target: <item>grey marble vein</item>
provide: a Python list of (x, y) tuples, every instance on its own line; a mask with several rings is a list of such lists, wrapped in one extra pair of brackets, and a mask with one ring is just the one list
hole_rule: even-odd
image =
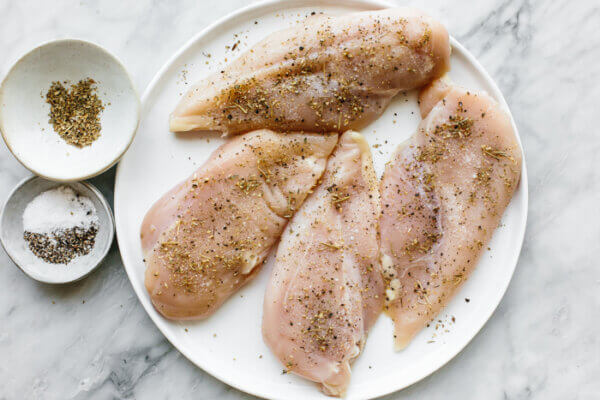
[[(525, 147), (530, 179), (530, 209), (526, 238), (517, 270), (504, 299), (488, 323), (463, 352), (432, 376), (385, 399), (513, 399), (600, 399), (600, 265), (596, 259), (600, 246), (600, 133), (598, 127), (600, 88), (600, 3), (596, 0), (558, 0), (402, 1), (395, 2), (423, 7), (446, 23), (450, 30), (481, 62), (499, 84), (512, 109)], [(141, 307), (123, 271), (116, 243), (102, 268), (83, 281), (66, 287), (49, 287), (26, 278), (0, 249), (0, 399), (240, 399), (251, 397), (225, 385), (191, 364), (163, 338)], [(169, 56), (206, 24), (247, 3), (243, 0), (208, 2), (192, 0), (162, 1), (142, 0), (58, 1), (0, 1), (0, 72), (3, 76), (20, 54), (42, 41), (62, 37), (76, 37), (95, 41), (114, 52), (130, 70), (140, 93)], [(0, 202), (19, 180), (30, 174), (0, 144)], [(93, 180), (112, 202), (114, 169)]]

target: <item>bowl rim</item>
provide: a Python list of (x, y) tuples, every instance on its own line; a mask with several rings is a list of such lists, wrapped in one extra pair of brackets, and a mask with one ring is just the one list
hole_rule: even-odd
[[(0, 243), (11, 261), (22, 272), (33, 280), (47, 284), (58, 285), (73, 283), (78, 281), (84, 278), (93, 272), (104, 260), (112, 247), (115, 236), (115, 221), (113, 212), (106, 198), (97, 187), (87, 181), (65, 182), (59, 182), (35, 175), (31, 175), (21, 180), (10, 192), (3, 204), (0, 210)], [(21, 189), (35, 179), (44, 179), (51, 182), (60, 183), (81, 184), (91, 191), (93, 195), (97, 198), (108, 215), (108, 228), (110, 228), (108, 244), (102, 251), (97, 259), (93, 262), (91, 267), (82, 274), (72, 279), (61, 281), (51, 281), (45, 280), (33, 275), (24, 267), (18, 263), (12, 251), (6, 243), (6, 239), (4, 235), (4, 231), (1, 227), (4, 222), (5, 211), (7, 205), (13, 196)]]
[[(0, 85), (0, 133), (7, 147), (12, 155), (27, 169), (34, 174), (51, 181), (67, 183), (85, 180), (99, 175), (105, 172), (116, 164), (128, 150), (132, 143), (137, 133), (139, 127), (141, 115), (141, 102), (139, 93), (135, 85), (131, 75), (119, 58), (103, 47), (96, 43), (86, 40), (75, 38), (62, 38), (49, 40), (41, 43), (20, 55), (7, 72), (2, 78)], [(135, 126), (129, 134), (128, 141), (122, 150), (116, 153), (114, 157), (104, 166), (95, 171), (85, 175), (78, 175), (70, 177), (53, 176), (30, 166), (17, 155), (13, 149), (7, 137), (6, 130), (4, 123), (4, 109), (2, 103), (6, 81), (21, 63), (30, 55), (34, 52), (46, 46), (57, 44), (67, 44), (70, 43), (76, 43), (94, 48), (103, 53), (120, 67), (128, 81), (134, 94), (136, 110), (135, 114), (136, 122)]]

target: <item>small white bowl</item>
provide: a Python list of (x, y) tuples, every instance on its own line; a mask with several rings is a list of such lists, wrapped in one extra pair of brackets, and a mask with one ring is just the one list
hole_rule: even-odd
[(110, 206), (97, 188), (86, 182), (76, 182), (64, 184), (72, 188), (75, 192), (87, 197), (93, 202), (98, 218), (98, 230), (95, 240), (95, 244), (89, 254), (74, 258), (69, 264), (49, 264), (42, 261), (29, 250), (28, 245), (23, 236), (23, 213), (29, 202), (41, 193), (62, 185), (59, 183), (32, 176), (19, 183), (10, 194), (3, 208), (0, 218), (0, 242), (11, 259), (25, 274), (38, 281), (53, 284), (59, 284), (70, 283), (83, 278), (95, 269), (102, 261), (110, 249), (114, 236), (114, 219)]
[[(24, 166), (36, 174), (51, 180), (67, 182), (88, 179), (105, 171), (117, 162), (132, 142), (139, 122), (140, 106), (139, 98), (129, 75), (117, 58), (99, 46), (89, 42), (71, 39), (50, 42), (39, 46), (23, 56), (11, 69), (0, 86), (0, 130), (9, 149)], [(80, 148), (67, 144), (53, 129), (49, 122), (50, 105), (46, 103), (45, 96), (53, 81), (68, 82), (69, 86), (89, 77), (96, 81), (96, 92), (106, 108), (100, 115), (101, 125), (100, 137), (89, 146)]]

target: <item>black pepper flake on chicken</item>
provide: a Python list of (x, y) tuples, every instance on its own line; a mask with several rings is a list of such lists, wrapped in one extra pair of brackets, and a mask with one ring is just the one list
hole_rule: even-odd
[(145, 282), (155, 308), (168, 319), (201, 319), (209, 316), (243, 285), (254, 277), (271, 249), (278, 240), (289, 219), (300, 206), (323, 172), (327, 158), (337, 142), (337, 135), (298, 133), (281, 134), (266, 130), (258, 130), (232, 139), (216, 150), (207, 162), (190, 177), (160, 198), (147, 213), (142, 225), (141, 233), (142, 247), (147, 268)]
[(499, 104), (484, 92), (472, 92), (440, 80), (433, 83), (420, 94), (420, 104), (423, 120), (413, 137), (399, 147), (385, 171), (381, 184), (382, 202), (389, 206), (381, 221), (382, 261), (386, 282), (386, 311), (394, 321), (395, 343), (398, 349), (404, 348), (420, 330), (426, 326), (450, 300), (475, 267), (500, 220), (518, 185), (521, 169), (521, 153), (510, 120)]
[(311, 17), (294, 27), (273, 33), (217, 73), (196, 84), (183, 98), (170, 117), (170, 131), (212, 130), (230, 134), (237, 134), (260, 128), (268, 128), (281, 131), (338, 132), (361, 128), (378, 117), (397, 93), (420, 87), (443, 75), (449, 68), (450, 47), (448, 33), (441, 24), (419, 11), (409, 8), (392, 8), (384, 10), (363, 12), (334, 17), (328, 16)]
[[(321, 182), (295, 214), (282, 237), (272, 274), (265, 296), (263, 318), (263, 336), (267, 344), (287, 370), (318, 383), (326, 394), (340, 396), (345, 392), (350, 380), (350, 365), (362, 350), (369, 330), (381, 312), (384, 299), (384, 285), (379, 258), (378, 222), (380, 215), (380, 208), (377, 179), (374, 171), (369, 147), (363, 136), (350, 130), (342, 135), (339, 143), (329, 161)], [(287, 325), (280, 321), (291, 321)]]

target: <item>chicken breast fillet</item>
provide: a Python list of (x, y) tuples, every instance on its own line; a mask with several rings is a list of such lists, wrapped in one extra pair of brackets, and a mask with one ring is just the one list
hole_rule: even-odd
[(423, 86), (440, 76), (449, 69), (450, 46), (448, 33), (441, 24), (419, 11), (411, 8), (393, 8), (334, 17), (322, 16), (310, 17), (296, 26), (271, 34), (222, 70), (195, 85), (182, 99), (170, 117), (170, 130), (174, 132), (196, 130), (219, 131), (230, 135), (260, 128), (269, 128), (278, 131), (341, 132), (351, 129), (358, 129), (378, 117), (398, 92)]
[(522, 154), (509, 118), (496, 101), (483, 92), (475, 92), (437, 81), (422, 92), (420, 97), (421, 113), (424, 118), (415, 134), (399, 148), (386, 168), (381, 184), (382, 202), (381, 239), (382, 264), (387, 283), (386, 298), (386, 311), (394, 321), (394, 337), (397, 350), (406, 347), (413, 338), (450, 300), (477, 264), (515, 191), (520, 178)]
[(369, 146), (360, 134), (350, 131), (344, 134), (329, 161), (321, 183), (296, 214), (286, 229), (279, 245), (274, 268), (265, 296), (263, 320), (263, 336), (266, 343), (288, 370), (322, 385), (322, 389), (326, 394), (338, 396), (343, 395), (349, 383), (351, 373), (350, 364), (361, 352), (369, 329), (375, 322), (383, 307), (384, 286), (379, 259), (378, 221), (380, 214), (379, 194)]
[(141, 238), (146, 267), (145, 284), (155, 308), (164, 316), (171, 319), (201, 319), (210, 316), (221, 304), (254, 276), (272, 247), (280, 237), (289, 219), (322, 175), (328, 158), (337, 143), (337, 134), (328, 135), (291, 133), (279, 134), (266, 130), (259, 130), (232, 139), (215, 151), (207, 162), (190, 177), (162, 197), (147, 213), (141, 228)]

